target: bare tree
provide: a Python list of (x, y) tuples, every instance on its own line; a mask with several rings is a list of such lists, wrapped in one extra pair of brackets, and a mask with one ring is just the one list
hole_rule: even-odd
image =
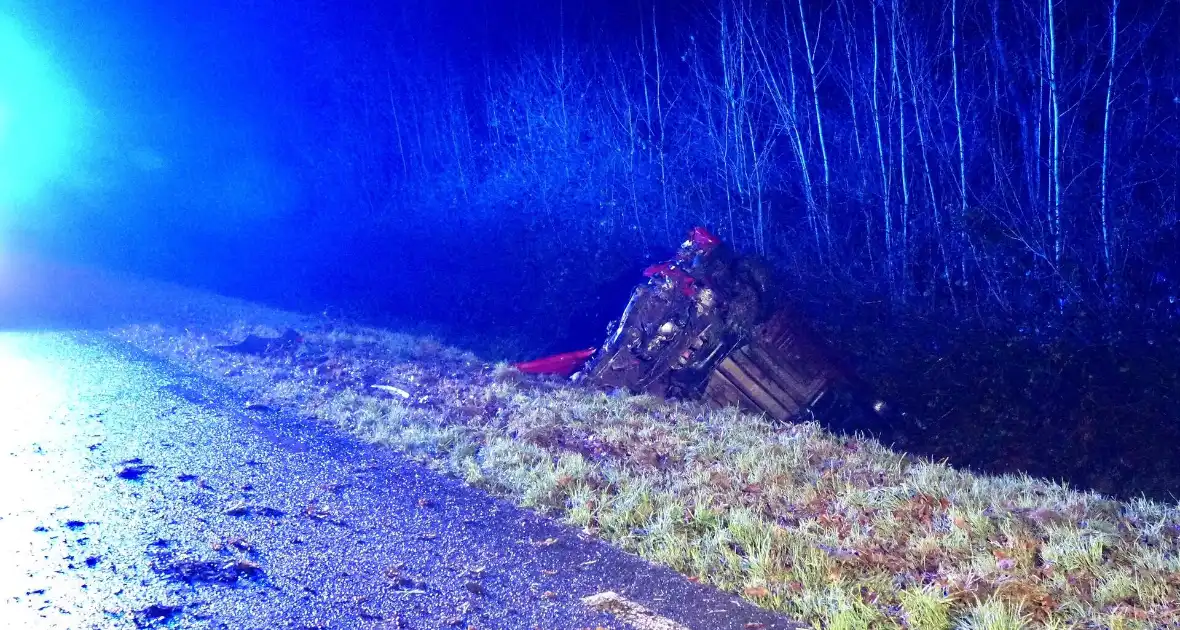
[(1051, 228), (1053, 257), (1053, 265), (1060, 270), (1064, 245), (1064, 227), (1062, 219), (1061, 178), (1061, 115), (1059, 93), (1059, 80), (1057, 68), (1056, 33), (1053, 0), (1046, 0), (1045, 5), (1046, 22), (1044, 33), (1048, 70), (1050, 133), (1050, 151), (1049, 162), (1051, 178), (1051, 187), (1049, 195), (1052, 224)]
[(882, 112), (879, 100), (879, 44), (878, 37), (877, 0), (873, 0), (872, 13), (872, 36), (873, 58), (871, 78), (872, 100), (872, 110), (878, 154), (879, 167), (881, 178), (881, 187), (882, 209), (884, 221), (885, 268), (887, 282), (892, 290), (896, 275), (894, 270), (895, 260), (892, 237), (893, 231), (893, 218), (890, 189), (881, 126)]
[[(808, 154), (801, 129), (795, 75), (793, 68), (793, 49), (790, 36), (789, 22), (784, 3), (783, 14), (783, 27), (785, 55), (774, 55), (768, 51), (757, 31), (757, 25), (746, 15), (743, 41), (747, 39), (754, 52), (753, 62), (768, 91), (778, 117), (779, 125), (787, 131), (792, 150), (799, 166), (809, 225), (815, 244), (817, 254), (822, 257), (829, 248), (830, 232), (826, 214), (820, 208), (814, 193), (810, 170)], [(785, 57), (785, 68), (774, 62), (779, 57)]]
[[(951, 31), (951, 50), (953, 101), (955, 116), (956, 144), (958, 162), (959, 204), (959, 215), (956, 223), (960, 226), (960, 230), (964, 230), (964, 221), (967, 211), (967, 186), (965, 148), (963, 137), (963, 128), (962, 111), (959, 90), (959, 76), (957, 42), (958, 37), (957, 16), (957, 0), (952, 0), (950, 11)], [(965, 242), (966, 234), (960, 231), (959, 238), (960, 242)], [(965, 263), (960, 256), (960, 264), (965, 277)]]
[[(898, 269), (902, 286), (894, 297), (903, 301), (908, 290), (909, 260), (908, 260), (910, 208), (907, 161), (907, 142), (904, 88), (900, 75), (898, 57), (898, 41), (901, 36), (901, 20), (899, 0), (892, 0), (891, 26), (890, 32), (891, 70), (891, 83), (897, 94), (897, 103), (899, 162), (898, 166), (902, 198), (902, 205), (898, 223), (900, 234), (896, 236), (897, 240), (895, 247), (898, 252)], [(896, 238), (891, 233), (890, 238)]]
[[(807, 64), (811, 85), (812, 98), (823, 174), (823, 190), (825, 206), (830, 207), (830, 169), (824, 132), (823, 121), (820, 108), (818, 82), (816, 64), (816, 58), (823, 18), (822, 11), (818, 19), (814, 47), (810, 42), (807, 22), (804, 10), (803, 0), (797, 0), (804, 51), (804, 57)], [(827, 222), (827, 208), (825, 208), (825, 222)], [(784, 22), (784, 29), (790, 27)], [(825, 226), (826, 231), (830, 231), (830, 227)]]
[(1103, 147), (1101, 169), (1101, 190), (1100, 211), (1103, 260), (1106, 274), (1106, 280), (1108, 287), (1114, 271), (1108, 202), (1108, 172), (1110, 152), (1110, 126), (1114, 84), (1118, 26), (1117, 20), (1119, 0), (1111, 0), (1109, 19), (1110, 23), (1110, 41), (1107, 74), (1108, 76), (1103, 119), (1103, 134), (1102, 143)]
[(631, 87), (626, 79), (630, 74), (612, 54), (610, 58), (617, 82), (617, 88), (609, 91), (609, 109), (612, 113), (614, 121), (622, 131), (626, 140), (625, 146), (619, 148), (625, 167), (626, 177), (624, 181), (630, 203), (634, 225), (640, 236), (641, 243), (645, 250), (648, 246), (644, 224), (644, 213), (641, 207), (639, 196), (639, 186), (637, 170), (641, 146), (639, 112), (631, 96)]
[[(907, 73), (910, 85), (911, 102), (914, 112), (914, 125), (918, 138), (918, 146), (923, 166), (923, 173), (926, 186), (929, 205), (930, 220), (934, 228), (933, 238), (936, 242), (941, 260), (937, 263), (941, 270), (941, 274), (945, 281), (954, 312), (958, 312), (956, 292), (950, 271), (950, 265), (943, 225), (940, 199), (935, 186), (935, 180), (930, 161), (931, 150), (927, 138), (925, 129), (929, 124), (923, 125), (923, 114), (918, 99), (920, 87), (914, 72), (915, 62), (907, 63)], [(907, 59), (913, 59), (918, 56), (911, 50), (907, 52)], [(927, 94), (930, 90), (927, 83), (925, 87)], [(936, 264), (931, 259), (930, 264)]]
[(846, 87), (849, 103), (852, 129), (858, 163), (862, 157), (862, 149), (856, 95), (856, 89), (857, 83), (854, 78), (858, 75), (859, 62), (859, 52), (857, 46), (856, 29), (847, 0), (838, 0), (837, 4), (843, 25), (842, 36), (845, 46), (845, 53), (848, 66), (848, 80)]

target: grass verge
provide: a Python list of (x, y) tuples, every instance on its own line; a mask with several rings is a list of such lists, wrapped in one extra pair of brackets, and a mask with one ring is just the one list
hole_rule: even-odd
[[(492, 364), (431, 338), (325, 322), (304, 332), (305, 343), (296, 352), (263, 357), (234, 355), (213, 348), (251, 334), (278, 334), (251, 313), (251, 321), (206, 319), (199, 328), (134, 324), (111, 331), (115, 336), (247, 392), (257, 402), (321, 421), (390, 447), (523, 505), (553, 515), (615, 545), (823, 629), (885, 628), (999, 630), (1022, 628), (1157, 628), (1180, 623), (1180, 507), (1144, 500), (1121, 502), (1025, 476), (979, 476), (895, 452), (874, 441), (835, 436), (810, 423), (775, 427), (756, 415), (571, 387), (562, 381), (526, 377), (505, 364)], [(265, 321), (279, 326), (284, 314), (271, 311)], [(307, 320), (291, 314), (292, 326)]]

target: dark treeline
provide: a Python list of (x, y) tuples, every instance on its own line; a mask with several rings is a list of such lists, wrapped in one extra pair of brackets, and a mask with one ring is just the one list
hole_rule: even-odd
[[(516, 28), (547, 31), (547, 36), (512, 34), (503, 16), (467, 33), (464, 47), (420, 24), (442, 22), (437, 15), (383, 14), (367, 23), (368, 46), (320, 50), (317, 69), (328, 83), (317, 137), (297, 139), (323, 188), (316, 197), (359, 209), (371, 221), (395, 220), (395, 232), (424, 239), (476, 238), (469, 246), (526, 252), (557, 276), (584, 273), (593, 279), (635, 251), (644, 256), (671, 246), (690, 223), (707, 223), (741, 248), (765, 254), (810, 292), (813, 285), (911, 310), (1006, 322), (1051, 319), (1051, 313), (1108, 318), (1125, 309), (1171, 317), (1180, 204), (1180, 46), (1180, 10), (1176, 3), (1090, 3), (954, 0), (937, 6), (912, 0), (787, 2), (706, 2), (674, 9), (634, 10), (630, 26), (577, 10), (521, 11)], [(478, 255), (481, 276), (496, 256)]]
[(308, 11), (306, 104), (285, 114), (290, 162), (306, 173), (305, 233), (345, 246), (333, 251), (324, 277), (353, 298), (370, 286), (368, 308), (518, 334), (526, 341), (517, 354), (564, 349), (594, 337), (620, 304), (615, 279), (674, 246), (692, 224), (706, 224), (740, 249), (764, 255), (777, 269), (784, 287), (881, 386), (925, 420), (903, 438), (912, 448), (983, 467), (1064, 477), (1098, 489), (1167, 495), (1180, 485), (1175, 458), (1162, 445), (1176, 442), (1175, 355), (1180, 226), (1180, 5), (1175, 1), (900, 0), (703, 1), (652, 6), (644, 3), (610, 15), (570, 2), (500, 10), (481, 4), (374, 10), (362, 19)]

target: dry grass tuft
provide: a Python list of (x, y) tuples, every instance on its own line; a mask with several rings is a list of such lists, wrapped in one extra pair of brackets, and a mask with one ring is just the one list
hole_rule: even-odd
[(893, 452), (874, 441), (833, 436), (812, 423), (775, 428), (757, 416), (685, 403), (669, 404), (647, 396), (615, 396), (524, 376), (506, 364), (490, 365), (435, 340), (359, 328), (308, 331), (304, 347), (295, 355), (266, 358), (229, 356), (211, 347), (250, 333), (278, 333), (236, 321), (200, 330), (131, 325), (114, 333), (137, 345), (234, 384), (260, 401), (316, 418), (409, 455), (532, 508), (552, 514), (624, 548), (765, 606), (824, 628), (884, 628), (1000, 630), (1023, 628), (1153, 628), (1180, 623), (1180, 509), (1144, 500), (1122, 503), (1024, 476), (983, 477)]

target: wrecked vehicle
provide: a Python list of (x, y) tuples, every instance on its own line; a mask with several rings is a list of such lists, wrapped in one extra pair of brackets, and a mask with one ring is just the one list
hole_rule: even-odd
[(734, 405), (750, 411), (761, 412), (779, 422), (791, 422), (818, 418), (838, 429), (874, 431), (895, 418), (895, 410), (871, 390), (815, 333), (775, 295), (768, 270), (753, 258), (739, 255), (703, 227), (695, 227), (671, 260), (650, 266), (643, 272), (647, 279), (635, 288), (625, 310), (601, 347), (566, 353), (517, 364), (522, 373), (557, 374), (594, 387), (648, 394), (667, 399), (699, 400), (718, 407)]

